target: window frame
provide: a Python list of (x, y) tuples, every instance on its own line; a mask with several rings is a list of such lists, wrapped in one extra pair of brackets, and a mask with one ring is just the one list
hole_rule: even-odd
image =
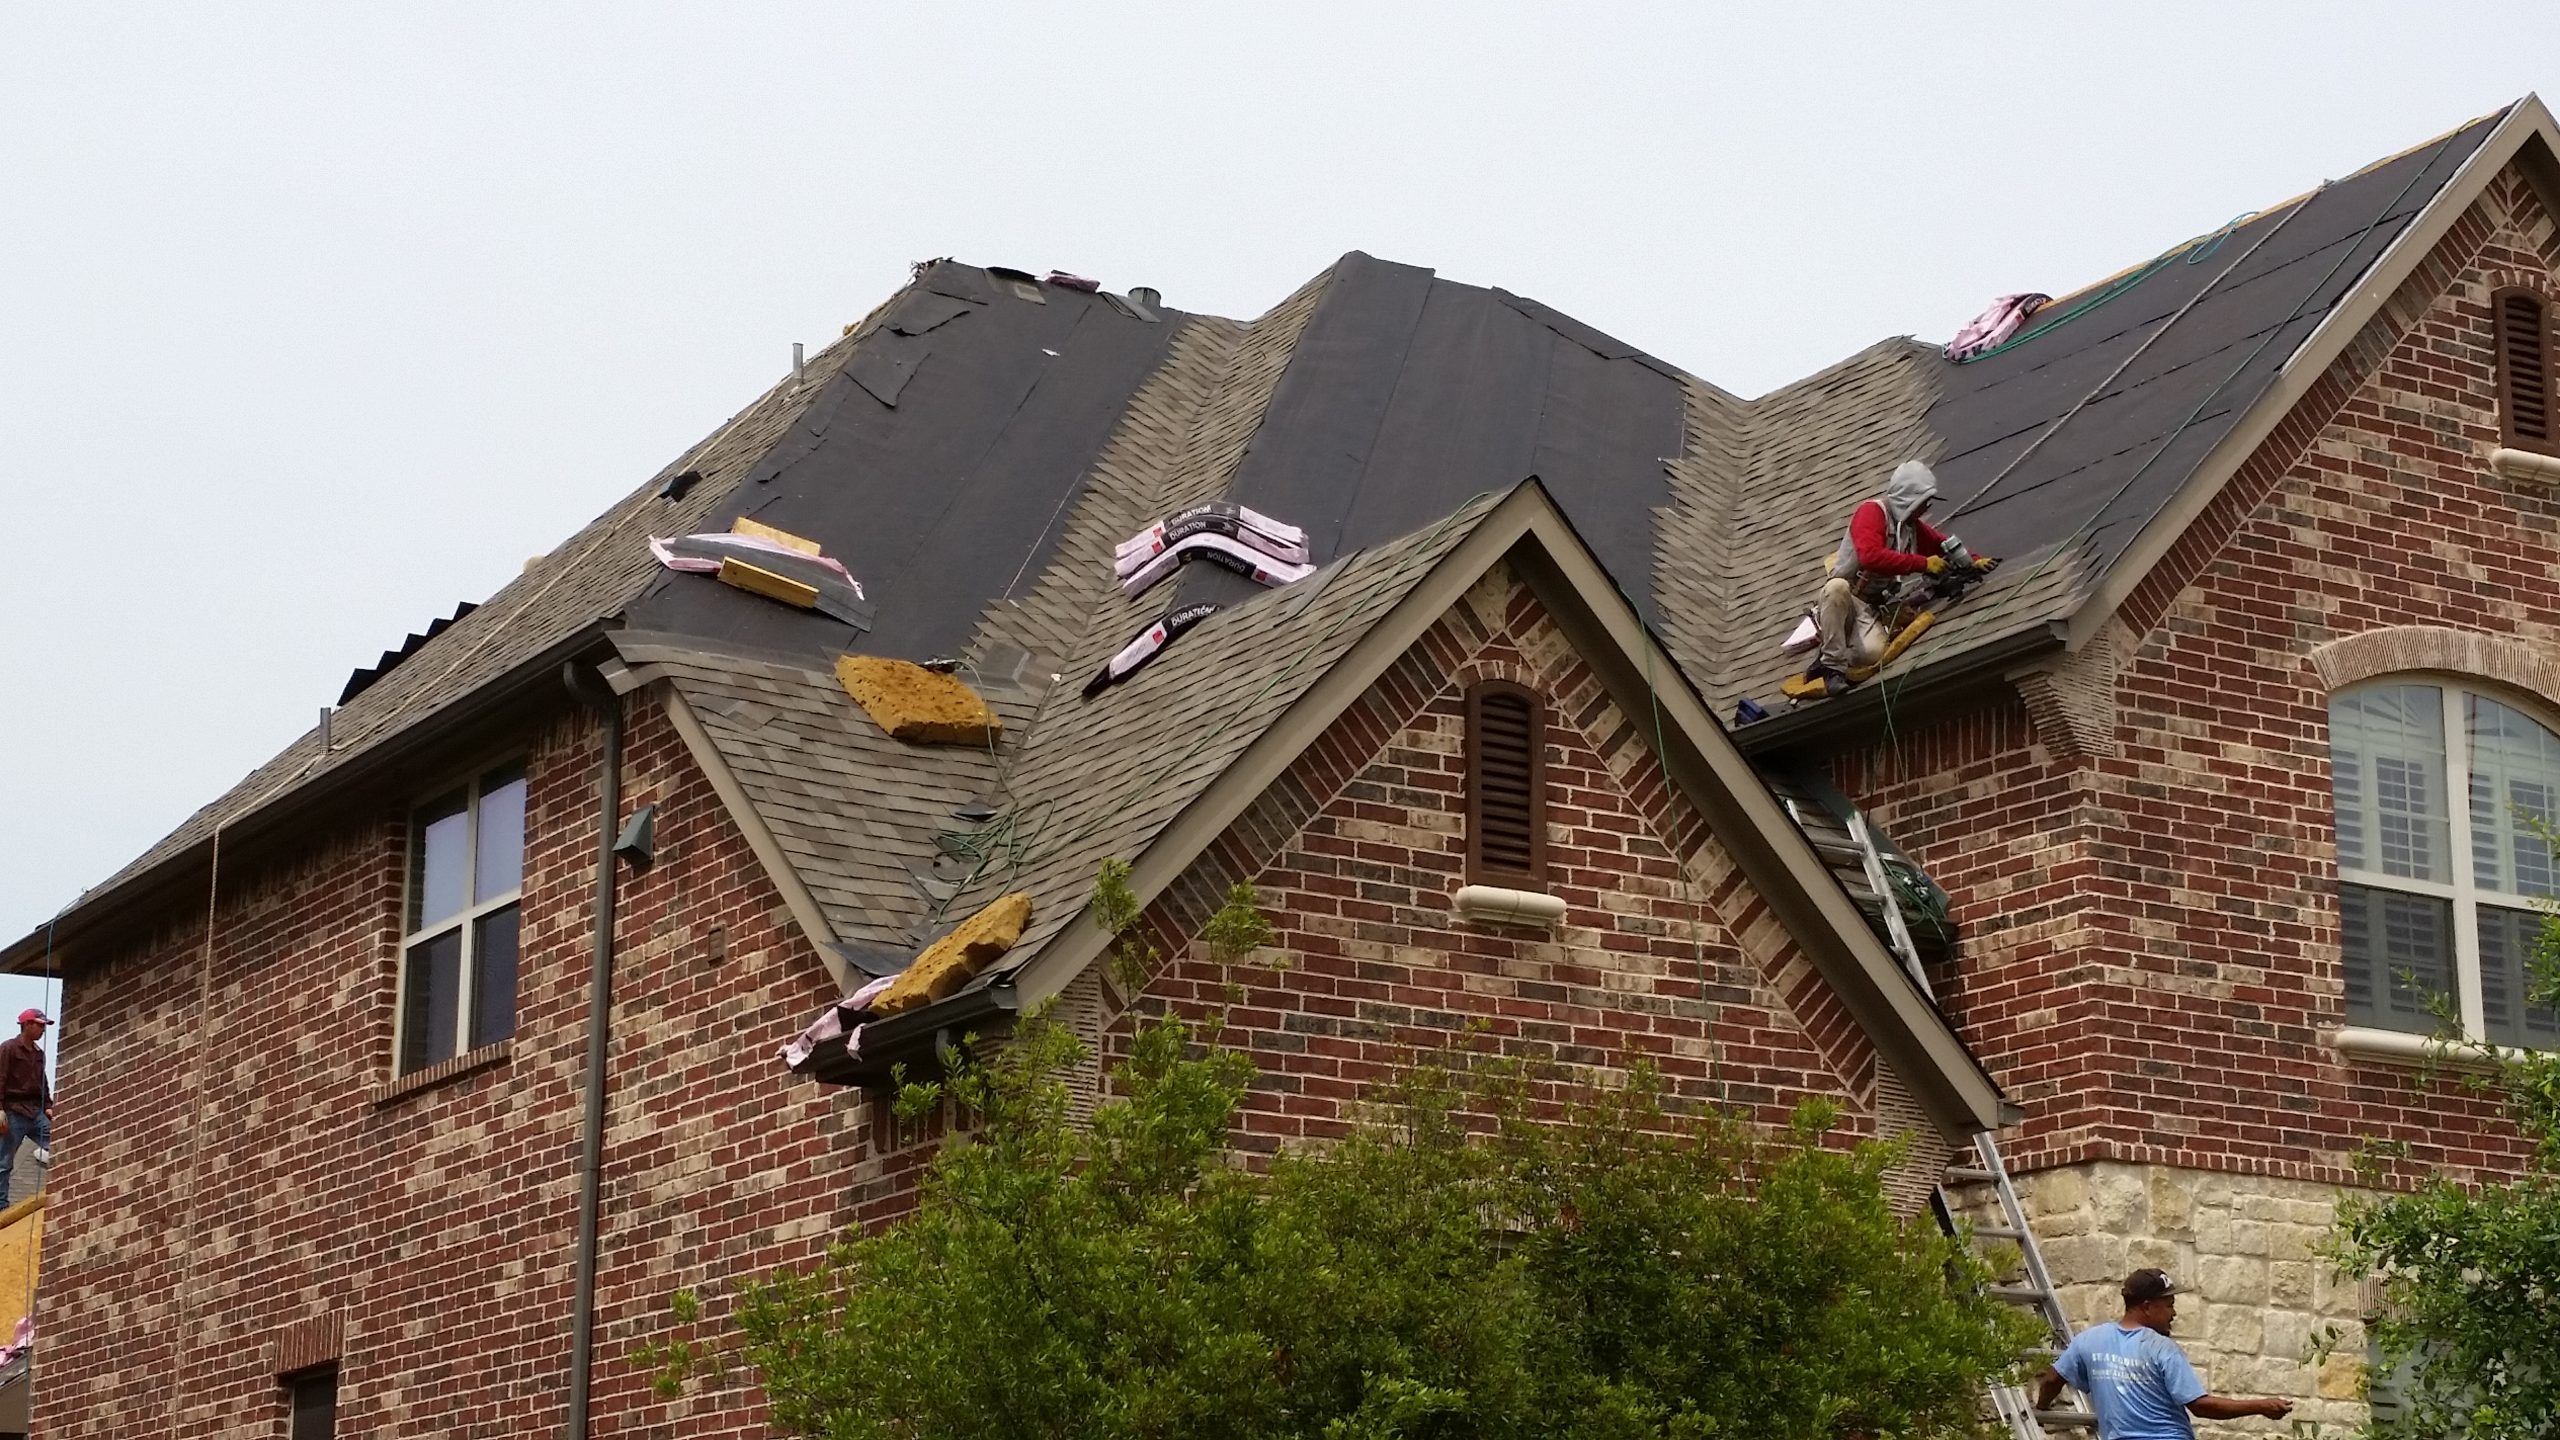
[[(401, 886), (398, 901), (392, 1044), (389, 1070), (394, 1082), (431, 1071), (475, 1052), (470, 1042), (477, 987), (476, 953), (478, 921), (512, 906), (519, 909), (518, 967), (520, 992), (522, 959), (522, 903), (525, 891), (524, 856), (520, 853), (516, 887), (484, 901), (473, 892), (478, 882), (480, 814), (484, 788), (490, 778), (513, 769), (526, 784), (524, 853), (529, 853), (532, 814), (529, 758), (512, 750), (450, 774), (445, 781), (414, 795), (403, 811)], [(460, 934), (453, 1052), (409, 1068), (404, 1065), (409, 1039), (411, 957), (424, 944), (449, 933)], [(467, 900), (458, 910), (412, 930), (409, 919), (421, 882), (419, 815), (458, 789), (465, 795), (461, 867)], [(487, 1043), (503, 1044), (513, 1033), (512, 1018), (508, 1035)]]
[[(1543, 892), (1549, 875), (1546, 815), (1547, 769), (1545, 738), (1545, 698), (1537, 691), (1516, 681), (1484, 678), (1466, 690), (1463, 764), (1465, 791), (1465, 876), (1468, 884)], [(1528, 720), (1527, 823), (1530, 862), (1524, 871), (1489, 864), (1485, 858), (1482, 723), (1484, 699), (1492, 694), (1516, 697), (1526, 705)]]
[[(2480, 917), (2483, 908), (2544, 913), (2545, 899), (2490, 889), (2479, 882), (2473, 837), (2471, 736), (2464, 712), (2464, 700), (2475, 696), (2512, 710), (2557, 735), (2560, 730), (2543, 704), (2467, 676), (2434, 672), (2402, 672), (2375, 676), (2335, 691), (2328, 701), (2333, 732), (2337, 704), (2363, 691), (2418, 686), (2439, 690), (2444, 748), (2447, 844), (2446, 863), (2451, 882), (2427, 880), (2347, 865), (2334, 849), (2338, 813), (2335, 772), (2329, 782), (2334, 865), (2343, 913), (2343, 886), (2424, 896), (2449, 902), (2451, 938), (2448, 969), (2464, 1044), (2488, 1044), (2484, 977), (2481, 970)], [(2419, 1032), (2345, 1020), (2348, 1038), (2378, 1040), (2386, 1036), (2423, 1041), (2434, 1038)], [(2338, 946), (2342, 981), (2347, 960), (2342, 922)], [(2394, 977), (2378, 974), (2373, 983), (2388, 986)], [(2358, 1048), (2398, 1049), (2389, 1043)], [(2526, 998), (2518, 994), (2512, 1003), (2522, 1008)]]
[[(340, 1369), (333, 1361), (279, 1378), (279, 1384), (285, 1398), (287, 1440), (334, 1440), (340, 1385)], [(321, 1409), (322, 1417), (314, 1423), (306, 1423), (308, 1409)]]
[[(2560, 373), (2555, 373), (2555, 362), (2560, 362), (2560, 345), (2554, 345), (2554, 308), (2551, 296), (2526, 286), (2505, 286), (2490, 294), (2491, 338), (2495, 364), (2499, 441), (2500, 447), (2542, 454), (2560, 455)], [(2517, 431), (2515, 400), (2519, 379), (2513, 375), (2505, 335), (2507, 302), (2516, 297), (2528, 298), (2538, 309), (2545, 435), (2527, 436)]]

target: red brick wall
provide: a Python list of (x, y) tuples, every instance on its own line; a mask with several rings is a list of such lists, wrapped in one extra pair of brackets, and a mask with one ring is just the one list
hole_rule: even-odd
[(2137, 636), (2113, 685), (2117, 755), (2073, 761), (2038, 741), (2014, 700), (1835, 760), (1838, 778), (1953, 895), (1966, 946), (1949, 997), (1967, 1038), (2031, 1115), (2021, 1156), (2029, 1165), (2100, 1156), (2345, 1181), (2348, 1151), (2366, 1136), (2409, 1141), (2427, 1166), (2506, 1168), (2519, 1150), (2490, 1107), (2444, 1083), (2420, 1095), (2408, 1067), (2341, 1058), (2320, 1036), (2343, 1021), (2326, 727), (2329, 696), (2304, 658), (2321, 643), (2385, 626), (2428, 625), (2547, 641), (2560, 634), (2560, 607), (2548, 582), (2560, 563), (2560, 504), (2486, 470), (2497, 432), (2487, 294), (2523, 276), (2549, 289), (2556, 256), (2550, 222), (2509, 174), (2446, 238), (2125, 608)]
[[(1584, 1081), (1615, 1082), (1638, 1059), (1652, 1062), (1685, 1100), (1726, 1103), (1779, 1123), (1809, 1094), (1840, 1102), (1844, 1136), (1876, 1133), (1875, 1055), (1741, 879), (1694, 811), (1670, 796), (1641, 723), (1616, 707), (1524, 588), (1495, 583), (1455, 608), (1341, 719), (1150, 913), (1161, 936), (1191, 932), (1240, 875), (1255, 880), (1282, 964), (1220, 969), (1193, 952), (1164, 967), (1107, 1030), (1106, 1054), (1121, 1055), (1137, 1018), (1170, 1006), (1193, 1016), (1224, 1012), (1228, 1043), (1244, 1044), (1262, 1072), (1247, 1101), (1241, 1144), (1250, 1153), (1343, 1133), (1347, 1105), (1408, 1058), (1462, 1041), (1532, 1062), (1548, 1099)], [(1460, 922), (1450, 902), (1464, 881), (1463, 698), (1468, 683), (1480, 677), (1516, 679), (1547, 696), (1549, 886), (1569, 907), (1554, 933)], [(1886, 1104), (1899, 1130), (1918, 1122), (1896, 1084)]]
[[(288, 1325), (334, 1313), (342, 1320), (342, 1434), (512, 1436), (557, 1428), (564, 1404), (596, 830), (598, 726), (567, 717), (528, 740), (530, 791), (522, 985), (510, 1059), (385, 1104), (375, 1094), (389, 1073), (405, 822), (387, 813), (327, 837), (292, 865), (225, 868), (209, 973), (201, 909), (68, 984), (53, 1228), (40, 1300), (39, 1430), (47, 1436), (277, 1435), (284, 1415), (269, 1349)], [(805, 1256), (852, 1213), (855, 1143), (862, 1102), (787, 1077), (772, 1051), (830, 996), (832, 985), (661, 712), (633, 700), (624, 803), (658, 803), (658, 863), (623, 880), (620, 903), (596, 1398), (600, 1434), (662, 1433), (681, 1414), (684, 1434), (759, 1434), (742, 1392), (657, 1403), (626, 1359), (632, 1341), (657, 1333), (668, 1290)]]

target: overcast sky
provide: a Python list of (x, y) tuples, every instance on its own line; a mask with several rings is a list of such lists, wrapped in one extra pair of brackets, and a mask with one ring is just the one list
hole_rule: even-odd
[(1350, 248), (1531, 295), (1733, 390), (1754, 395), (1894, 333), (1941, 339), (2000, 292), (2067, 289), (2560, 81), (2550, 3), (2109, 5), (1177, 5), (125, 4), (0, 11), (0, 478), (15, 526), (0, 589), (0, 939), (24, 935), (309, 726), (352, 669), (464, 598), (476, 600), (712, 428), (934, 255), (1155, 287), (1178, 308), (1251, 317)]

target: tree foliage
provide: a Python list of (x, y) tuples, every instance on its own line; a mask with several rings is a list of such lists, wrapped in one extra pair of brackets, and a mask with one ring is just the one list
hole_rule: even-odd
[[(1924, 1220), (1896, 1218), (1881, 1183), (1894, 1149), (1829, 1143), (1823, 1109), (1776, 1133), (1723, 1116), (1678, 1114), (1653, 1076), (1543, 1109), (1519, 1068), (1457, 1053), (1407, 1068), (1373, 1096), (1347, 1138), (1250, 1169), (1233, 1160), (1230, 1138), (1255, 1070), (1217, 1031), (1166, 1017), (1138, 1028), (1112, 1098), (1079, 1125), (1061, 1075), (1085, 1057), (1066, 1028), (1035, 1015), (1006, 1043), (910, 1101), (950, 1102), (968, 1123), (934, 1160), (913, 1215), (737, 1292), (724, 1341), (653, 1349), (665, 1386), (731, 1361), (752, 1373), (781, 1432), (830, 1440), (941, 1440), (1072, 1436), (1082, 1440), (1472, 1440), (1476, 1437), (1802, 1437), (1974, 1435), (1985, 1378), (2010, 1368), (2029, 1327), (1979, 1292), (1982, 1264)], [(1222, 954), (1240, 955), (1268, 933), (1231, 915)]]
[[(2465, 1435), (2470, 1440), (2545, 1440), (2560, 1433), (2560, 1052), (2508, 1052), (2448, 1037), (2445, 1050), (2471, 1069), (2465, 1083), (2498, 1093), (2532, 1149), (2523, 1175), (2483, 1184), (2431, 1173), (2407, 1193), (2354, 1195), (2342, 1203), (2328, 1253), (2343, 1276), (2378, 1281), (2379, 1303), (2368, 1322), (2385, 1368), (2404, 1372), (2399, 1418), (2374, 1420), (2367, 1432), (2376, 1435)], [(2560, 918), (2545, 919), (2533, 964), (2532, 1002), (2560, 1008)]]

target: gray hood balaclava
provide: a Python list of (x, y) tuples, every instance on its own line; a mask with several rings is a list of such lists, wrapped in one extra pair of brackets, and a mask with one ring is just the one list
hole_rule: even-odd
[[(1913, 459), (1901, 463), (1889, 477), (1881, 503), (1888, 522), (1887, 545), (1898, 551), (1910, 552), (1916, 537), (1909, 524), (1921, 505), (1937, 497), (1938, 492), (1934, 474), (1925, 463)], [(1855, 582), (1862, 575), (1852, 528), (1845, 529), (1831, 565), (1831, 575)]]
[(1916, 511), (1924, 504), (1937, 498), (1939, 492), (1933, 471), (1924, 463), (1915, 459), (1903, 462), (1893, 471), (1886, 485), (1882, 502), (1897, 549), (1909, 549), (1904, 532)]

